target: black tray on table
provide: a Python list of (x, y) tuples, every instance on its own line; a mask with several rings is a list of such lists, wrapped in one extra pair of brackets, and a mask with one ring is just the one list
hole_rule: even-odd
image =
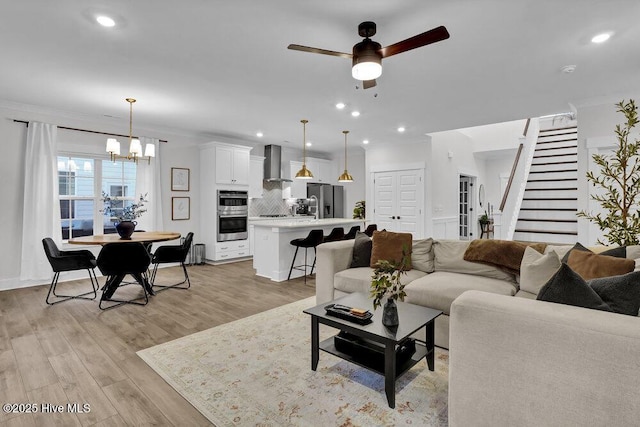
[(371, 318), (374, 316), (371, 312), (367, 311), (364, 316), (358, 316), (351, 314), (348, 310), (351, 308), (349, 307), (338, 305), (340, 307), (345, 307), (340, 309), (333, 307), (337, 304), (330, 304), (324, 307), (327, 315), (337, 317), (349, 321), (360, 324), (367, 324), (372, 322)]

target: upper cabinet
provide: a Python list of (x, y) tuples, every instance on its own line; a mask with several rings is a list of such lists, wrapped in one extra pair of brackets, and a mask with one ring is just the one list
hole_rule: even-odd
[(329, 160), (313, 158), (307, 158), (307, 168), (311, 171), (314, 177), (308, 182), (320, 183), (337, 184), (337, 175), (334, 170), (333, 162)]
[(306, 184), (309, 180), (299, 179), (294, 178), (296, 174), (302, 167), (302, 162), (296, 161), (290, 161), (288, 175), (285, 167), (284, 172), (288, 178), (292, 179), (292, 182), (283, 184), (283, 199), (293, 198), (298, 199), (307, 197), (306, 190)]
[(242, 185), (249, 186), (250, 156), (251, 147), (246, 147), (226, 145), (216, 145), (215, 150), (215, 167), (216, 183), (221, 184)]
[(250, 198), (263, 198), (263, 186), (264, 164), (264, 157), (260, 156), (250, 156), (250, 171), (249, 194), (248, 194)]

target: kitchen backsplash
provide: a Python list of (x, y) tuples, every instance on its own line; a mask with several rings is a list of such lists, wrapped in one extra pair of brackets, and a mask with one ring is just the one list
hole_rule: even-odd
[(263, 182), (263, 198), (253, 198), (249, 200), (249, 216), (252, 217), (263, 215), (278, 215), (283, 214), (287, 215), (291, 213), (290, 208), (283, 196), (282, 187), (283, 183), (279, 182)]

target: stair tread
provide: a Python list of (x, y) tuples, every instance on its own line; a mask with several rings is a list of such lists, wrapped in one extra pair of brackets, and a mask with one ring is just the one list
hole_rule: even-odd
[(555, 147), (541, 148), (536, 148), (533, 152), (540, 151), (561, 150), (564, 149), (571, 149), (575, 148), (577, 152), (577, 145), (570, 145), (568, 146)]
[(575, 153), (566, 153), (554, 154), (534, 155), (533, 157), (534, 159), (539, 158), (549, 158), (560, 157), (573, 156), (577, 156), (577, 152)]
[(575, 141), (577, 145), (577, 137), (574, 138), (559, 139), (551, 140), (542, 140), (538, 139), (537, 142), (537, 144), (548, 144), (562, 142)]
[(548, 173), (567, 172), (577, 172), (577, 169), (559, 169), (557, 170), (550, 170), (536, 171), (532, 171), (528, 172), (531, 174), (542, 173)]
[(522, 221), (543, 222), (554, 222), (573, 223), (577, 223), (577, 219), (545, 219), (525, 218), (518, 218), (518, 221)]
[(577, 178), (549, 178), (547, 179), (530, 179), (526, 182), (551, 182), (570, 181), (577, 181)]
[(549, 132), (563, 130), (568, 130), (570, 129), (578, 131), (577, 130), (577, 126), (569, 126), (565, 127), (553, 128), (544, 129), (540, 129), (539, 132)]
[(574, 197), (568, 198), (563, 198), (543, 197), (525, 197), (521, 200), (534, 201), (577, 201), (577, 197), (573, 198)]
[(516, 229), (515, 232), (525, 233), (546, 234), (570, 235), (578, 235), (577, 231), (552, 230), (544, 230), (522, 229)]
[(558, 187), (560, 188), (525, 188), (525, 192), (528, 191), (577, 191), (577, 187), (566, 187), (562, 188)]
[(577, 212), (577, 208), (553, 208), (546, 207), (542, 208), (522, 208), (519, 210), (524, 211), (567, 211), (565, 212), (572, 211)]

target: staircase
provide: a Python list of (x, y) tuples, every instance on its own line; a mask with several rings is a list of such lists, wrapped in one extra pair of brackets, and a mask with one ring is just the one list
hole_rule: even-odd
[(527, 182), (513, 239), (515, 240), (554, 243), (575, 243), (577, 238), (577, 126), (540, 130)]

